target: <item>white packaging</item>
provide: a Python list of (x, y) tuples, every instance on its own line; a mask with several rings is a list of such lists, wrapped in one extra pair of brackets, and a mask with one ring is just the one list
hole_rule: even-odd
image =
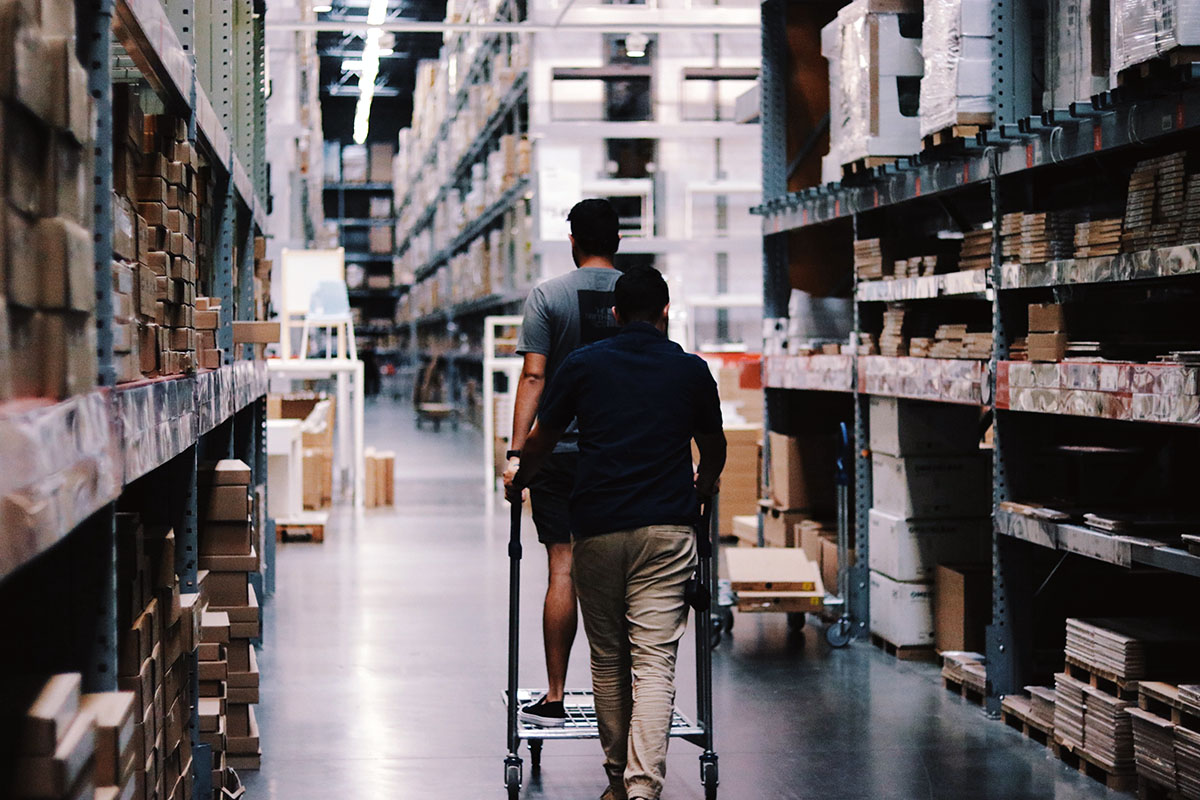
[(924, 137), (959, 124), (982, 124), (994, 110), (991, 80), (991, 57), (990, 32), (983, 21), (992, 18), (988, 4), (966, 0), (928, 0), (924, 6), (922, 49), (924, 60), (924, 70), (920, 90), (920, 135)]
[(1200, 4), (1192, 0), (1111, 0), (1111, 62), (1110, 81), (1115, 85), (1118, 73), (1122, 70), (1164, 54), (1178, 47), (1200, 45)]
[(1108, 4), (1089, 0), (1047, 0), (1046, 12), (1045, 90), (1043, 94), (1043, 107), (1049, 109), (1064, 109), (1074, 102), (1087, 102), (1094, 95), (1107, 90), (1109, 85), (1106, 69), (1109, 33)]
[(872, 451), (894, 456), (925, 455), (958, 455), (978, 451), (980, 414), (978, 408), (973, 406), (926, 402), (878, 396), (871, 396), (869, 403), (869, 443)]
[(908, 519), (872, 507), (869, 513), (869, 568), (898, 581), (932, 581), (938, 564), (980, 564), (987, 562), (990, 549), (989, 522), (988, 518), (958, 519)]
[(901, 647), (929, 645), (934, 643), (933, 584), (925, 582), (898, 582), (872, 569), (869, 580), (870, 627), (872, 632), (887, 640), (890, 644)]
[[(822, 54), (829, 62), (831, 123), (830, 128), (830, 167), (823, 162), (822, 177), (824, 182), (841, 180), (840, 168), (833, 177), (833, 168), (872, 155), (908, 155), (919, 150), (918, 119), (902, 113), (899, 78), (920, 77), (923, 66), (920, 50), (921, 39), (901, 36), (900, 14), (872, 11), (870, 0), (856, 0), (840, 10), (835, 20), (822, 29)], [(914, 4), (909, 12), (919, 13), (919, 5)]]
[(957, 456), (899, 457), (872, 452), (873, 507), (907, 518), (948, 518), (982, 516), (989, 514), (991, 505), (990, 463), (984, 454)]

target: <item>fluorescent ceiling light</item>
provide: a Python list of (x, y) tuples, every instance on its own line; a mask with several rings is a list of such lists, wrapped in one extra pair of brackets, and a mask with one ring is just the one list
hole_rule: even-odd
[(359, 83), (360, 92), (356, 108), (353, 133), (354, 141), (358, 144), (365, 143), (369, 130), (371, 107), (374, 98), (381, 51), (381, 40), (384, 34), (378, 27), (387, 20), (388, 0), (370, 0), (367, 17), (368, 28), (362, 58), (362, 67)]
[(364, 66), (364, 62), (360, 59), (346, 59), (342, 61), (341, 68), (342, 72), (359, 72), (363, 70)]
[(319, 4), (313, 6), (313, 11), (316, 13), (328, 13), (332, 11), (332, 5), (326, 4)]
[(390, 56), (394, 54), (394, 49), (390, 48), (384, 48), (379, 51), (379, 56)]

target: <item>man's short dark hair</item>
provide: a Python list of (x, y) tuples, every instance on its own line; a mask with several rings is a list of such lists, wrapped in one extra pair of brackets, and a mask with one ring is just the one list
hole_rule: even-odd
[(576, 246), (588, 255), (611, 258), (617, 252), (619, 245), (619, 220), (616, 210), (608, 200), (600, 198), (582, 200), (572, 208), (567, 217)]
[(647, 266), (637, 266), (626, 271), (618, 278), (614, 290), (614, 306), (626, 322), (639, 321), (655, 322), (670, 301), (668, 285), (662, 275), (657, 269)]

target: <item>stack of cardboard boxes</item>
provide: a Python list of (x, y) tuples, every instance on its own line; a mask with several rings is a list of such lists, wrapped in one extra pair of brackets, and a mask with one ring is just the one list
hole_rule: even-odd
[(135, 87), (119, 85), (114, 88), (114, 127), (113, 276), (116, 363), (119, 382), (147, 376), (190, 374), (196, 367), (196, 338), (194, 312), (199, 261), (208, 257), (206, 239), (208, 170), (187, 137), (186, 121), (169, 115), (144, 115)]
[(217, 342), (217, 331), (220, 326), (221, 300), (217, 298), (198, 296), (196, 300), (194, 319), (196, 331), (197, 357), (197, 365), (203, 369), (218, 369), (222, 363), (223, 353)]
[[(990, 541), (987, 515), (990, 507), (990, 471), (988, 459), (979, 449), (979, 408), (872, 396), (870, 408), (870, 446), (872, 454), (873, 506), (869, 515), (869, 548), (871, 620), (872, 632), (898, 647), (935, 645), (935, 576), (939, 565), (956, 566), (973, 581), (983, 579), (973, 568), (988, 563)], [(968, 627), (981, 633), (987, 619), (970, 621)], [(950, 650), (972, 649), (964, 646), (949, 646), (949, 637), (937, 643)], [(972, 598), (977, 596), (973, 587), (965, 587)], [(954, 626), (948, 619), (947, 634)], [(952, 581), (944, 588), (953, 591)]]
[(251, 472), (247, 464), (238, 460), (223, 460), (203, 466), (200, 475), (201, 516), (203, 520), (199, 535), (200, 566), (206, 573), (204, 583), (207, 602), (201, 659), (201, 695), (205, 700), (206, 740), (213, 748), (215, 770), (219, 762), (235, 769), (259, 769), (261, 759), (258, 730), (252, 706), (259, 701), (259, 672), (252, 642), (262, 635), (258, 600), (249, 576), (259, 570), (260, 531), (256, 526), (255, 498), (250, 491)]
[(395, 453), (390, 451), (377, 451), (373, 448), (367, 448), (365, 454), (365, 505), (370, 508), (379, 507), (389, 507), (394, 505), (395, 467)]
[(1027, 352), (1029, 361), (1056, 362), (1063, 360), (1067, 350), (1068, 338), (1066, 331), (1065, 308), (1062, 304), (1048, 303), (1033, 303), (1028, 306), (1028, 323)]
[(798, 527), (802, 521), (829, 517), (835, 510), (836, 443), (831, 436), (819, 432), (792, 436), (769, 431), (769, 498), (762, 502), (764, 541), (766, 545), (780, 547), (799, 547)]
[(134, 792), (133, 773), (141, 754), (141, 742), (135, 738), (135, 696), (127, 692), (81, 694), (81, 676), (77, 673), (63, 673), (47, 679), (25, 714), (13, 788), (16, 798), (43, 798), (49, 800), (120, 800), (143, 796)]
[(193, 700), (189, 692), (191, 674), (188, 656), (195, 650), (198, 638), (200, 599), (198, 594), (182, 594), (175, 572), (176, 549), (174, 532), (167, 527), (144, 526), (138, 514), (120, 512), (117, 516), (118, 558), (118, 687), (133, 694), (134, 740), (139, 749), (133, 769), (134, 797), (180, 799), (189, 795), (192, 748), (188, 726)]
[[(0, 189), (7, 199), (0, 220), (5, 229), (5, 251), (0, 259), (0, 401), (14, 396), (64, 398), (94, 388), (97, 372), (94, 313), (95, 289), (92, 241), (93, 215), (92, 119), (86, 72), (75, 55), (75, 21), (72, 7), (9, 2), (0, 7), (0, 27), (6, 52), (0, 74), (0, 123), (4, 165), (0, 172)], [(24, 357), (20, 370), (6, 363), (16, 352)]]

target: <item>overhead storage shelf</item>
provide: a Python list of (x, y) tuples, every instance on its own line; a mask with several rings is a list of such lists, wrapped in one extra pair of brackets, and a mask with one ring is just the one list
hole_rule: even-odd
[(188, 376), (126, 384), (110, 390), (97, 390), (56, 403), (40, 400), (19, 400), (0, 405), (0, 445), (3, 464), (22, 466), (0, 473), (0, 527), (14, 535), (6, 537), (7, 546), (0, 551), (0, 579), (55, 544), (105, 504), (115, 501), (125, 486), (164, 464), (198, 442), (205, 435), (262, 396), (268, 391), (265, 361), (241, 361), (229, 366)]

